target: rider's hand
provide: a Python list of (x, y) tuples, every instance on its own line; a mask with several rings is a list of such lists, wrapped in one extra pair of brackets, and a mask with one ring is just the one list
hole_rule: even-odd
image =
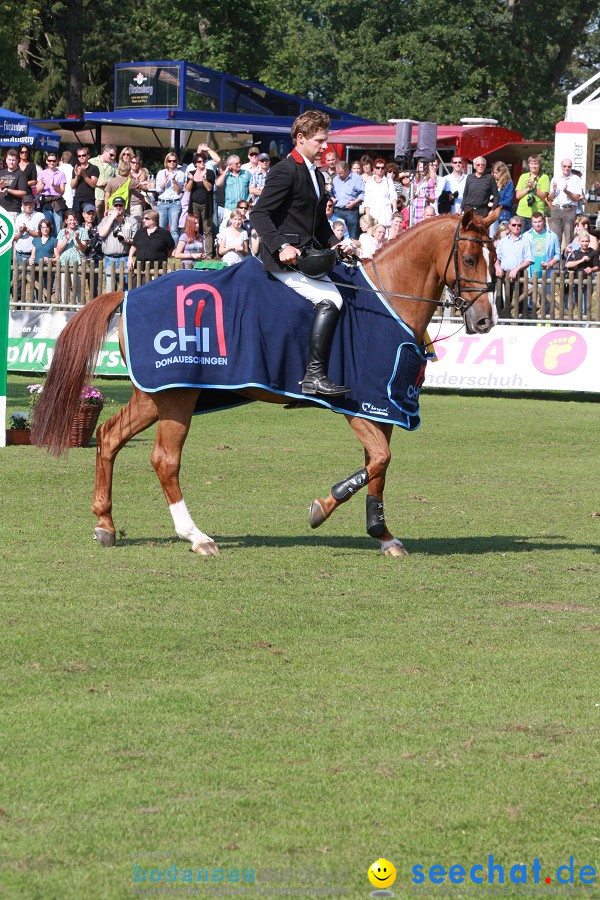
[(301, 255), (301, 251), (295, 247), (291, 245), (279, 251), (279, 261), (283, 264), (296, 264), (297, 257)]
[(351, 239), (347, 238), (332, 247), (341, 253), (346, 256), (351, 256), (356, 255), (356, 247)]

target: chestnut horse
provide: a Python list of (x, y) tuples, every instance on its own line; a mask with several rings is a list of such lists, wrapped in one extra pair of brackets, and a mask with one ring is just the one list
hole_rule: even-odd
[[(388, 243), (364, 264), (365, 272), (420, 342), (446, 286), (450, 289), (452, 304), (462, 315), (468, 333), (487, 333), (496, 321), (492, 277), (495, 254), (486, 229), (493, 217), (482, 220), (469, 211), (462, 216), (448, 215), (421, 223)], [(200, 390), (195, 388), (171, 388), (148, 394), (135, 387), (127, 405), (100, 426), (97, 432), (96, 476), (92, 512), (98, 517), (94, 537), (105, 546), (114, 546), (116, 530), (111, 513), (113, 467), (117, 453), (131, 438), (159, 421), (151, 460), (167, 500), (178, 537), (191, 542), (193, 551), (203, 556), (216, 556), (219, 551), (214, 541), (197, 528), (188, 511), (179, 483), (180, 458)], [(71, 422), (77, 410), (81, 388), (92, 372), (111, 317), (125, 297), (121, 291), (99, 296), (72, 317), (58, 340), (46, 383), (35, 409), (31, 441), (58, 455), (67, 448)], [(379, 541), (382, 554), (401, 557), (407, 553), (401, 541), (390, 533), (383, 514), (383, 497), (393, 426), (346, 414), (348, 422), (364, 449), (365, 467), (334, 486), (326, 497), (314, 500), (310, 509), (310, 524), (315, 529), (360, 488), (367, 484), (367, 532)], [(238, 392), (252, 398), (285, 404), (288, 398), (260, 389), (246, 389)], [(120, 342), (123, 353), (122, 329), (120, 325)]]

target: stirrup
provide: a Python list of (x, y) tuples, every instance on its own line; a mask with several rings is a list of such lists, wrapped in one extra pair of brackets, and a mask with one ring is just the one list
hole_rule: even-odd
[(314, 395), (319, 394), (325, 396), (341, 396), (350, 392), (350, 387), (335, 385), (326, 375), (317, 376), (305, 375), (304, 379), (300, 382), (301, 386), (301, 392), (306, 395)]

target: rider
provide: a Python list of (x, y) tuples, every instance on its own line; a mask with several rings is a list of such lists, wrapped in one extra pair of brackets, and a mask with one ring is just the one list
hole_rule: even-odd
[(325, 273), (331, 269), (331, 262), (320, 271), (318, 262), (311, 264), (311, 278), (302, 273), (303, 251), (340, 246), (344, 253), (353, 253), (351, 245), (338, 240), (331, 229), (326, 214), (326, 196), (324, 178), (318, 167), (322, 153), (326, 150), (330, 119), (326, 113), (316, 110), (309, 110), (296, 118), (290, 132), (295, 146), (290, 155), (271, 170), (259, 199), (250, 215), (253, 226), (261, 239), (261, 259), (265, 270), (314, 304), (315, 312), (311, 330), (307, 368), (301, 384), (302, 394), (319, 394), (331, 397), (346, 394), (350, 388), (334, 384), (326, 375), (326, 364), (328, 353), (343, 302), (341, 295)]

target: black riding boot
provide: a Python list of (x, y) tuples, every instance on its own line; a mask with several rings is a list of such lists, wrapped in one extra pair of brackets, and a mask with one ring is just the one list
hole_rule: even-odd
[(311, 330), (308, 361), (305, 375), (301, 383), (302, 393), (308, 395), (338, 396), (349, 392), (349, 387), (339, 386), (330, 381), (326, 374), (326, 364), (331, 343), (340, 312), (334, 303), (329, 300), (323, 300), (315, 306), (314, 317)]

